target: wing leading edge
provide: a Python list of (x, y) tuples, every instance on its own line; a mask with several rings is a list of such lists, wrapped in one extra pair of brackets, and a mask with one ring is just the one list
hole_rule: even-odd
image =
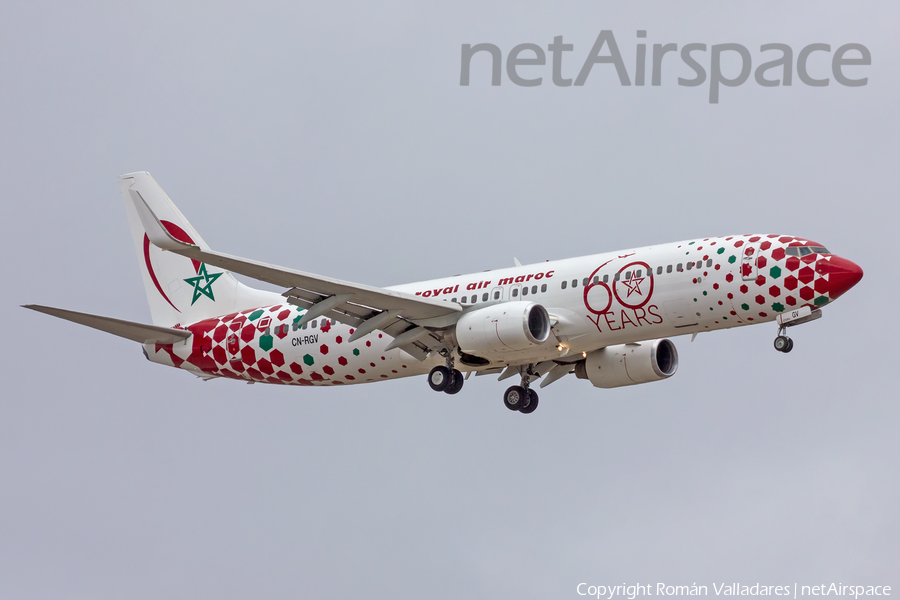
[(414, 322), (461, 314), (462, 307), (453, 303), (429, 299), (402, 292), (344, 281), (229, 255), (180, 241), (169, 234), (138, 190), (131, 188), (129, 192), (143, 226), (151, 243), (164, 250), (236, 273), (288, 289), (283, 294), (288, 302), (307, 309), (300, 324), (320, 316), (326, 316), (368, 331), (378, 329), (398, 339), (411, 341), (397, 345), (420, 360), (424, 359), (428, 351), (441, 344)]

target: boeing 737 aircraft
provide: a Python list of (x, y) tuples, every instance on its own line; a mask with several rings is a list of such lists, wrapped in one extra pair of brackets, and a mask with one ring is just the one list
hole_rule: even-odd
[[(542, 378), (541, 389), (571, 373), (602, 389), (663, 380), (675, 374), (679, 355), (668, 337), (776, 321), (779, 330), (773, 344), (778, 351), (791, 352), (794, 342), (784, 334), (790, 327), (820, 318), (824, 307), (855, 285), (863, 276), (860, 267), (808, 239), (776, 234), (751, 234), (713, 237), (527, 265), (384, 288), (353, 283), (213, 252), (147, 172), (121, 175), (121, 184), (153, 323), (149, 325), (37, 305), (26, 307), (139, 342), (150, 361), (187, 370), (204, 379), (227, 378), (251, 382), (309, 386), (358, 384), (425, 374), (433, 391), (456, 395), (471, 372), (520, 378), (502, 397), (508, 409), (528, 414), (538, 407), (538, 396), (531, 384)], [(249, 288), (236, 280), (231, 272), (280, 286), (283, 294)]]

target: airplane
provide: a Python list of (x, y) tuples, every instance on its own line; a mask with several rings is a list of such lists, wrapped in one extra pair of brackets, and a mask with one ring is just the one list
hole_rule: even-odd
[[(502, 402), (510, 410), (530, 415), (540, 400), (532, 385), (539, 379), (541, 389), (570, 373), (602, 389), (666, 380), (678, 370), (678, 353), (671, 337), (772, 322), (778, 326), (774, 349), (787, 354), (794, 346), (786, 330), (822, 317), (822, 309), (862, 280), (862, 268), (811, 240), (782, 234), (748, 234), (705, 238), (539, 263), (455, 276), (384, 288), (349, 282), (212, 251), (147, 171), (119, 176), (153, 325), (38, 305), (28, 308), (138, 342), (149, 361), (190, 371), (204, 380), (223, 378), (258, 383), (307, 386), (351, 385), (427, 374), (428, 385), (436, 392), (456, 395), (470, 375), (498, 374), (500, 380), (518, 376), (520, 381), (506, 390)], [(255, 289), (238, 282), (232, 272), (284, 288), (283, 294)]]

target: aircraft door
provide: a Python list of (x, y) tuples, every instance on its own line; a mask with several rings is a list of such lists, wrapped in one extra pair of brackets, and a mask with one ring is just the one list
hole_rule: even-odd
[(758, 244), (754, 244), (748, 243), (743, 247), (743, 251), (741, 263), (741, 272), (742, 280), (747, 281), (756, 280), (758, 275), (757, 256), (758, 258)]
[(516, 301), (521, 300), (521, 292), (522, 284), (516, 284), (509, 287), (510, 292), (509, 301)]
[(503, 288), (499, 287), (494, 287), (491, 293), (490, 300), (495, 301), (503, 301)]

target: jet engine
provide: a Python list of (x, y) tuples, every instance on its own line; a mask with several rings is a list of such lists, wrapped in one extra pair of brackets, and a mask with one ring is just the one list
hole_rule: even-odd
[(539, 304), (525, 301), (519, 301), (491, 305), (465, 314), (458, 321), (455, 330), (455, 336), (460, 349), (467, 354), (490, 359), (500, 359), (512, 352), (526, 350), (544, 343), (549, 339), (551, 323), (547, 310)]
[(575, 375), (581, 379), (588, 379), (596, 388), (612, 388), (651, 382), (668, 378), (675, 374), (678, 366), (678, 355), (674, 344), (667, 338), (648, 341), (611, 346), (594, 351), (588, 354), (585, 359), (576, 364)]

